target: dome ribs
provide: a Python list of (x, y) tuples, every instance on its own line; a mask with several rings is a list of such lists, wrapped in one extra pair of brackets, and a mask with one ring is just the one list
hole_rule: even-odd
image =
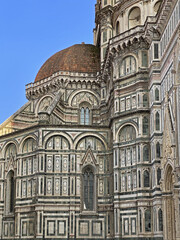
[(55, 73), (61, 71), (77, 72), (84, 73), (96, 73), (100, 71), (100, 57), (99, 48), (93, 45), (89, 44), (77, 44), (56, 53), (46, 61), (40, 69), (36, 77), (35, 82), (36, 82), (49, 77)]

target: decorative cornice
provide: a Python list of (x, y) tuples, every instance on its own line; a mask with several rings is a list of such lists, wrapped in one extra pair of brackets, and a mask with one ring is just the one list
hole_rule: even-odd
[(160, 10), (159, 8), (159, 13), (157, 23), (157, 30), (162, 34), (165, 27), (166, 27), (168, 19), (169, 19), (169, 15), (173, 10), (174, 5), (176, 4), (177, 0), (164, 0), (162, 4)]
[(108, 69), (112, 61), (112, 58), (120, 54), (127, 49), (128, 49), (135, 44), (140, 44), (143, 42), (148, 49), (150, 40), (145, 34), (145, 26), (138, 26), (125, 32), (121, 34), (110, 39), (109, 44), (107, 48), (106, 54), (103, 67), (102, 68), (102, 79), (106, 80), (106, 75), (107, 75), (109, 71)]
[(107, 19), (107, 16), (110, 15), (112, 19), (113, 9), (113, 7), (109, 5), (108, 6), (104, 8), (97, 12), (96, 13), (95, 20), (96, 24), (101, 24), (103, 20)]
[(26, 86), (26, 96), (28, 100), (32, 100), (44, 95), (45, 94), (52, 92), (59, 91), (57, 90), (62, 89), (66, 88), (69, 83), (74, 82), (82, 82), (84, 81), (88, 83), (95, 84), (93, 83), (98, 84), (97, 77), (98, 73), (96, 74), (81, 73), (69, 72), (64, 72), (60, 71), (52, 75), (52, 76), (37, 82), (28, 84)]

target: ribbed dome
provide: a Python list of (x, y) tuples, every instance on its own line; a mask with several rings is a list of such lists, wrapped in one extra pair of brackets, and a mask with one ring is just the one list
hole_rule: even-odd
[(99, 48), (93, 45), (89, 44), (77, 44), (58, 52), (48, 59), (43, 65), (40, 69), (36, 77), (35, 82), (39, 81), (48, 77), (57, 72), (62, 71), (78, 72), (83, 73), (95, 73), (99, 71), (100, 69), (100, 59)]

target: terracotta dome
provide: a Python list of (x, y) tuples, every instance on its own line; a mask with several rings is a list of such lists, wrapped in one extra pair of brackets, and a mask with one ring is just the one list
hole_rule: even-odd
[(62, 71), (78, 72), (83, 73), (95, 73), (99, 71), (100, 69), (100, 59), (99, 48), (93, 45), (89, 44), (77, 44), (58, 52), (48, 59), (43, 65), (40, 69), (35, 79), (35, 82), (39, 81), (48, 77), (57, 72)]

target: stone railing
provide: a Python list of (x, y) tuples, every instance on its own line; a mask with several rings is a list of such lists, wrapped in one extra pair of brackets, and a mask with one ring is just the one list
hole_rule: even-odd
[(49, 82), (50, 82), (57, 77), (59, 77), (59, 76), (63, 78), (66, 77), (70, 77), (68, 76), (73, 77), (94, 77), (97, 75), (95, 74), (81, 73), (67, 72), (62, 71), (55, 73), (50, 77), (44, 79), (37, 82), (27, 84), (26, 86), (26, 90), (30, 89), (31, 88), (38, 87), (42, 85), (47, 84)]
[(121, 34), (116, 36), (111, 39), (110, 40), (110, 45), (114, 44), (112, 43), (118, 43), (116, 42), (120, 43), (123, 39), (123, 41), (128, 38), (133, 37), (135, 35), (137, 35), (137, 33), (143, 33), (144, 31), (144, 26), (138, 26), (136, 27), (124, 32), (125, 33), (121, 33)]

